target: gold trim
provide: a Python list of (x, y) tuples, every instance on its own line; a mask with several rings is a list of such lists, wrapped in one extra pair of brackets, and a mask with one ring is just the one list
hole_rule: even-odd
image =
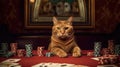
[[(84, 25), (82, 26), (83, 25), (78, 26), (74, 26), (75, 29), (79, 29), (84, 28), (82, 29), (91, 28), (95, 28), (95, 0), (88, 0), (89, 2), (89, 7), (88, 7), (90, 11), (89, 12), (89, 20), (91, 21), (88, 21), (92, 24), (90, 25), (86, 26), (88, 25)], [(37, 25), (39, 26), (36, 25), (30, 25), (29, 22), (30, 22), (29, 19), (29, 12), (30, 14), (28, 6), (29, 4), (29, 0), (24, 0), (25, 2), (24, 6), (25, 4), (25, 15), (24, 13), (25, 17), (25, 28), (30, 29), (51, 29), (53, 27), (51, 26), (47, 25), (49, 26), (43, 26), (45, 25), (41, 26)], [(84, 0), (84, 1), (85, 1), (86, 0)]]

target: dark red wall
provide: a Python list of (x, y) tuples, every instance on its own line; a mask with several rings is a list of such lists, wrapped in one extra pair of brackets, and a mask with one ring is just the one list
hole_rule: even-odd
[[(111, 33), (115, 28), (118, 23), (120, 23), (120, 0), (95, 0), (95, 16), (96, 14), (95, 19), (96, 17), (95, 22), (96, 20), (95, 25), (96, 23), (95, 28), (96, 29), (84, 30), (78, 30), (81, 31), (85, 32), (83, 31), (98, 33)], [(8, 25), (9, 27), (10, 32), (15, 34), (18, 33), (18, 34), (21, 33), (36, 33), (47, 32), (43, 30), (43, 31), (39, 29), (31, 29), (29, 30), (24, 28), (24, 0), (0, 0), (1, 5), (0, 12), (0, 23), (4, 23)]]
[[(34, 48), (35, 48), (40, 45), (48, 47), (48, 45), (50, 41), (51, 30), (32, 29), (25, 29), (24, 24), (24, 0), (0, 0), (0, 33), (0, 42), (18, 42), (20, 47), (23, 47), (24, 44), (29, 42), (34, 44)], [(107, 46), (107, 40), (111, 39), (120, 40), (120, 26), (120, 0), (95, 0), (95, 28), (93, 29), (81, 29), (77, 31), (81, 33), (76, 33), (76, 40), (79, 46), (83, 49), (93, 49), (93, 46), (95, 41), (99, 41), (103, 42), (102, 46)], [(25, 37), (21, 38), (20, 37), (22, 36), (28, 36), (28, 38)], [(31, 37), (31, 36), (35, 36), (36, 37)], [(44, 35), (42, 37), (40, 35)], [(118, 27), (116, 27), (117, 25)], [(37, 37), (39, 36), (41, 37)], [(119, 23), (119, 26), (118, 25)]]

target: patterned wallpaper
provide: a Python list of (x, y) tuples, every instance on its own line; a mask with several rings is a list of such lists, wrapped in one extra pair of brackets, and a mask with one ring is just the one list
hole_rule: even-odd
[[(101, 33), (112, 33), (110, 32), (114, 31), (115, 28), (118, 23), (120, 23), (120, 0), (95, 0), (95, 16), (96, 14), (95, 19), (96, 17), (95, 22), (95, 29), (85, 30), (78, 30), (81, 31), (85, 32), (88, 31), (86, 32)], [(0, 23), (7, 24), (9, 27), (9, 31), (12, 33), (37, 33), (45, 32), (47, 31), (36, 29), (25, 29), (24, 24), (24, 0), (0, 0), (1, 1), (0, 4), (1, 8), (0, 9), (1, 13), (0, 14)]]
[(115, 28), (115, 27), (119, 22), (120, 24), (120, 8), (119, 10), (120, 6), (120, 0), (96, 0), (96, 7), (95, 5), (96, 9), (95, 8), (96, 12), (96, 17), (95, 15), (96, 19), (96, 30), (95, 28), (96, 32), (103, 32), (108, 33), (112, 32)]

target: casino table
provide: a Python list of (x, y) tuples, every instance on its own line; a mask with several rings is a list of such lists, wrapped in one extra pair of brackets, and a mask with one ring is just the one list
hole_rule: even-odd
[[(37, 51), (35, 50), (33, 50), (33, 56), (31, 57), (24, 57), (26, 56), (22, 57), (14, 56), (8, 58), (0, 57), (0, 62), (4, 61), (5, 60), (10, 58), (21, 59), (18, 63), (23, 67), (30, 67), (37, 64), (44, 62), (48, 62), (59, 63), (67, 63), (79, 65), (83, 65), (91, 67), (97, 67), (98, 63), (99, 62), (90, 58), (93, 58), (93, 56), (88, 56), (86, 55), (88, 51), (89, 52), (93, 51), (91, 50), (82, 50), (82, 56), (77, 58), (71, 56), (71, 55), (65, 58), (61, 58), (57, 56), (48, 57), (44, 56), (39, 56), (37, 55)], [(44, 52), (46, 52), (45, 50)]]

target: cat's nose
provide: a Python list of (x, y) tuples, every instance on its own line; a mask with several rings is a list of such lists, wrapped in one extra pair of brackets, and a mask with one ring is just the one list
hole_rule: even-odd
[(61, 32), (60, 30), (61, 34), (64, 34), (66, 32), (61, 30)]
[(62, 34), (66, 33), (64, 32), (66, 31), (61, 31)]

